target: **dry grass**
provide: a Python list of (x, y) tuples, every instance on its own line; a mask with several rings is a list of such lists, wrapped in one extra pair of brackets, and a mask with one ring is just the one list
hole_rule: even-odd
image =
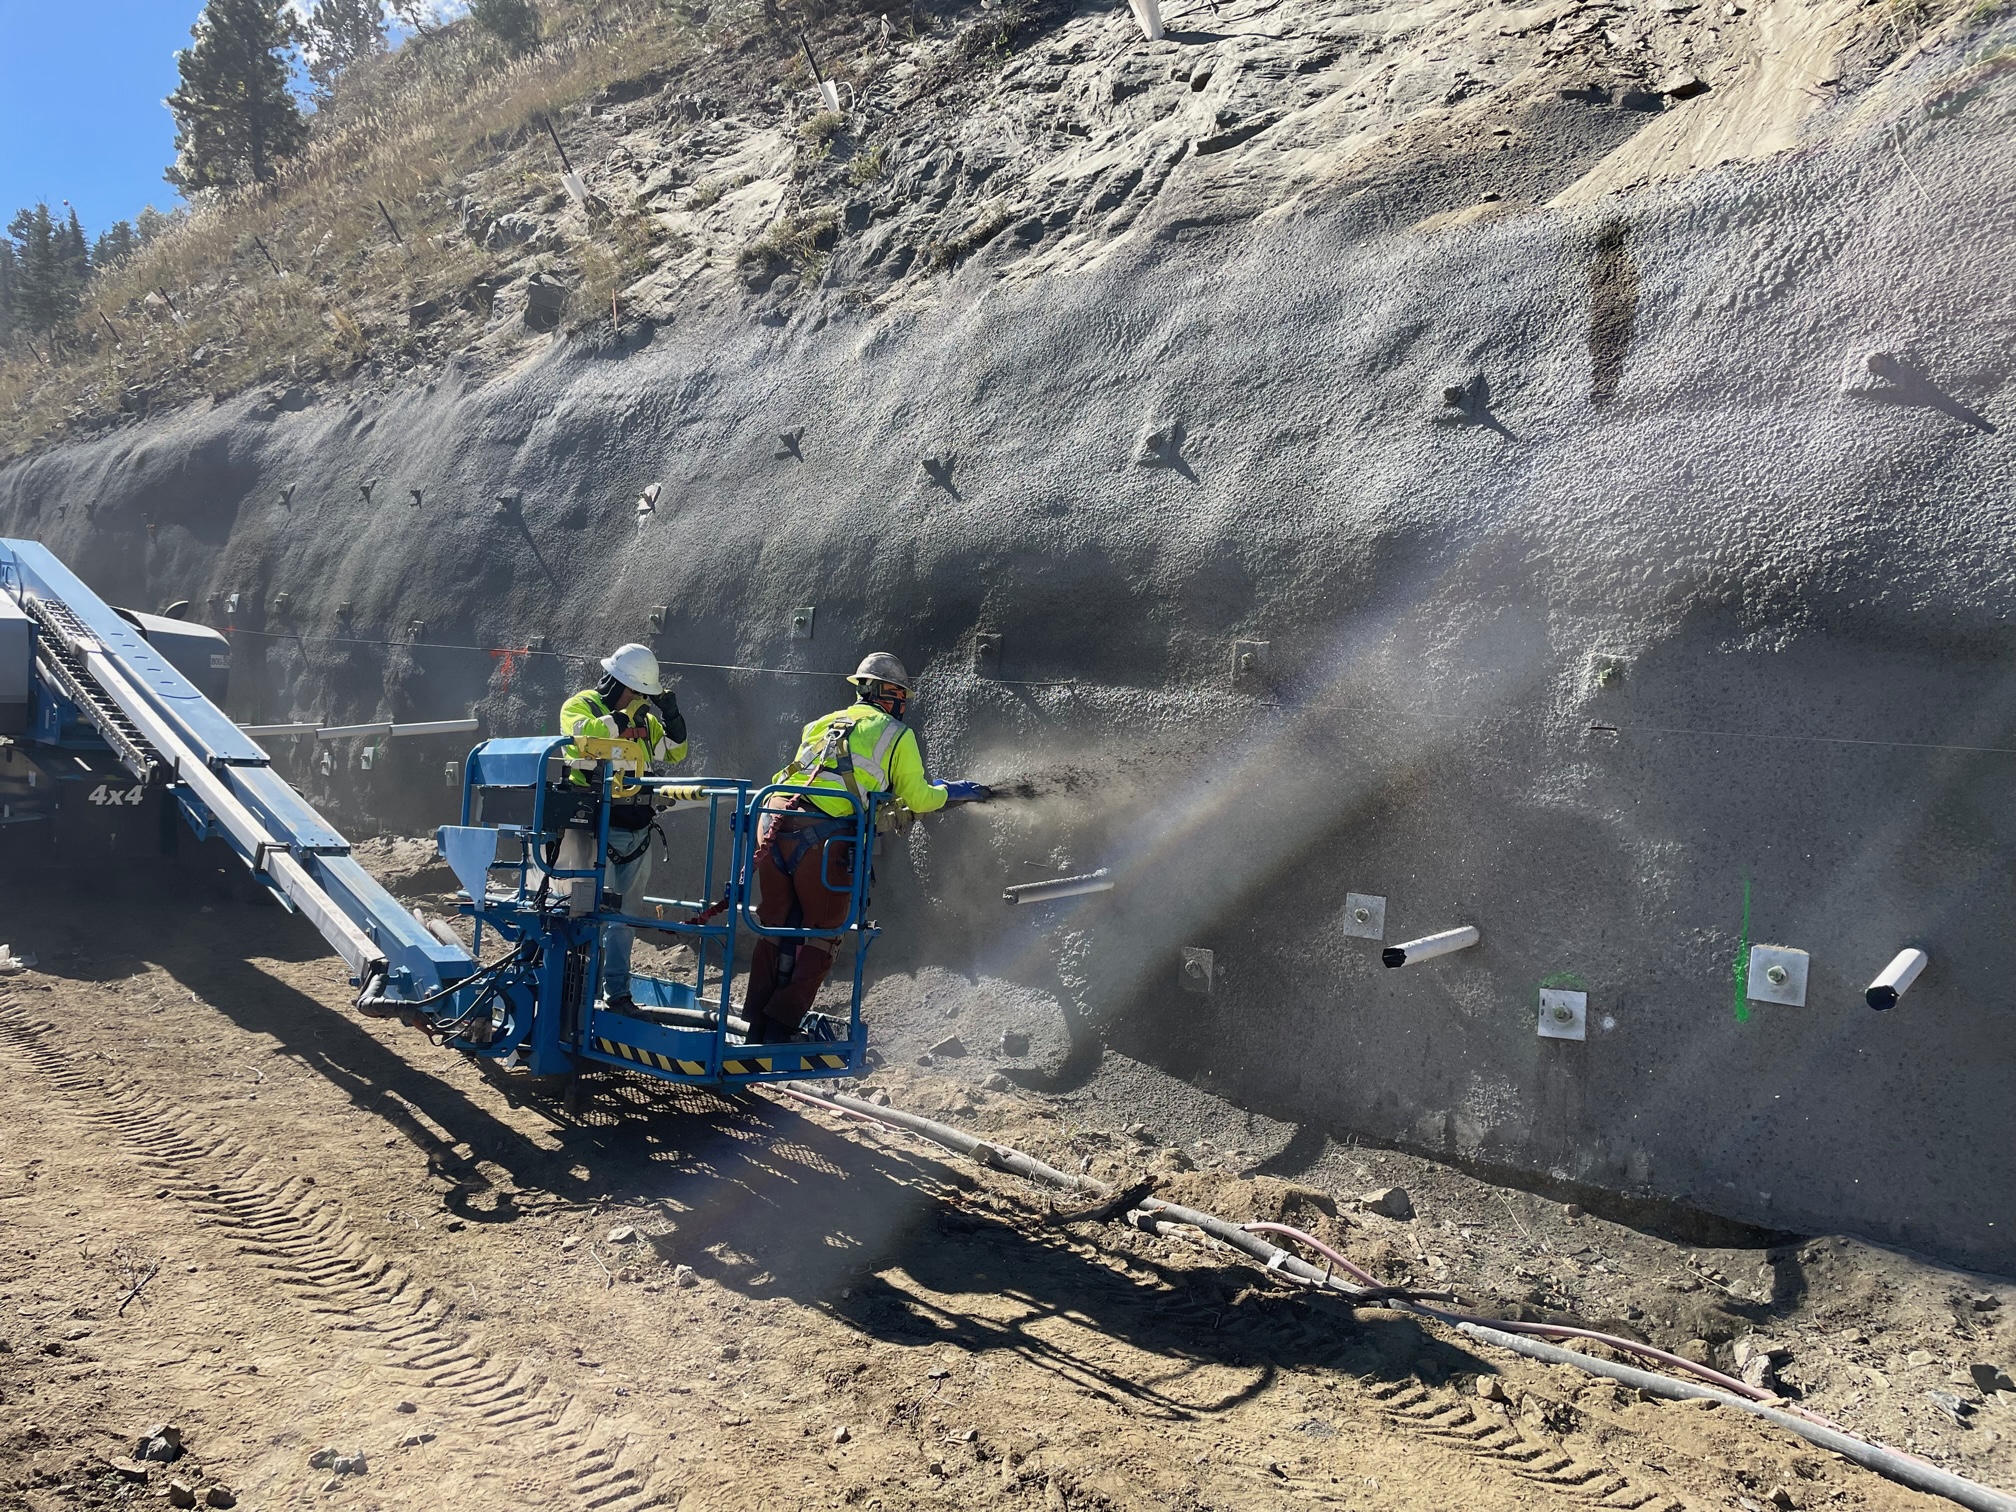
[(997, 205), (989, 205), (954, 237), (928, 243), (923, 251), (932, 267), (943, 268), (955, 265), (1008, 227), (1012, 219), (1005, 209)]
[(682, 239), (668, 237), (654, 217), (637, 209), (611, 217), (580, 250), (583, 276), (583, 292), (589, 309), (599, 313), (610, 308), (614, 296), (650, 271), (662, 250), (676, 250), (688, 244)]
[(799, 129), (802, 136), (810, 143), (828, 145), (846, 128), (847, 117), (839, 111), (821, 110), (802, 123)]
[[(81, 317), (53, 345), (11, 352), (0, 364), (0, 453), (20, 453), (75, 421), (275, 380), (348, 371), (368, 358), (394, 355), (409, 339), (404, 310), (425, 298), (449, 305), (490, 269), (491, 259), (464, 236), (453, 204), (460, 179), (534, 134), (542, 117), (560, 113), (610, 81), (664, 66), (702, 43), (706, 35), (656, 0), (556, 0), (546, 8), (555, 42), (532, 56), (505, 64), (466, 27), (452, 28), (383, 60), (357, 79), (278, 183), (201, 206), (180, 225), (93, 282)], [(647, 249), (635, 215), (615, 218), (610, 244), (585, 257), (605, 279), (624, 279)], [(258, 237), (286, 272), (276, 277), (253, 241)], [(378, 207), (381, 200), (399, 227), (396, 243)]]
[(826, 255), (837, 239), (838, 216), (830, 206), (811, 211), (781, 216), (758, 238), (745, 247), (739, 260), (746, 269), (765, 270), (780, 264), (790, 267), (807, 283), (815, 282), (825, 266)]
[(857, 186), (863, 186), (879, 180), (886, 174), (888, 167), (888, 147), (882, 143), (869, 152), (860, 154), (853, 158), (848, 167), (848, 181)]

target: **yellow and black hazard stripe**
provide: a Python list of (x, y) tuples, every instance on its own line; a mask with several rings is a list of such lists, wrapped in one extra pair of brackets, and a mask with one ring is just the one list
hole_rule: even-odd
[(688, 1075), (704, 1075), (707, 1067), (702, 1063), (679, 1059), (604, 1039), (598, 1038), (593, 1043), (600, 1052), (670, 1072), (676, 1072)]
[[(598, 1051), (637, 1063), (691, 1076), (705, 1075), (706, 1068), (703, 1063), (679, 1059), (598, 1037), (593, 1043)], [(759, 1074), (794, 1069), (788, 1065), (779, 1065), (775, 1057), (723, 1060), (723, 1071), (731, 1075)], [(822, 1052), (815, 1056), (799, 1056), (796, 1070), (807, 1071), (819, 1069), (841, 1070), (847, 1067), (846, 1057)]]
[(795, 1069), (784, 1059), (773, 1057), (742, 1060), (723, 1060), (724, 1072), (735, 1075), (790, 1070), (811, 1071), (817, 1069), (844, 1069), (848, 1063), (844, 1057), (827, 1054), (814, 1056), (799, 1055)]

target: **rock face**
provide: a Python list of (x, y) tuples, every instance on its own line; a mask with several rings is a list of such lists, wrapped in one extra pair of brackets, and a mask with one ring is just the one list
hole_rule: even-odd
[[(1856, 1230), (1980, 1264), (2016, 1265), (2016, 1224), (1978, 1199), (2016, 1190), (2001, 1110), (2016, 1024), (2000, 1005), (2016, 954), (2008, 928), (2011, 521), (2009, 97), (1975, 42), (1934, 38), (1919, 58), (1762, 143), (1804, 149), (1745, 164), (1719, 109), (1740, 79), (1661, 111), (1553, 90), (1506, 129), (1566, 141), (1549, 174), (1495, 175), (1487, 117), (1456, 180), (1381, 182), (1281, 116), (1299, 64), (1166, 144), (1154, 207), (1096, 237), (1031, 209), (944, 263), (932, 303), (726, 301), (656, 326), (642, 349), (563, 338), (506, 373), (270, 406), (248, 395), (0, 468), (0, 533), (45, 539), (111, 599), (140, 607), (238, 594), (233, 710), (245, 719), (484, 716), (494, 733), (539, 732), (613, 643), (654, 638), (693, 730), (695, 772), (768, 773), (867, 648), (891, 649), (923, 676), (914, 714), (935, 771), (994, 783), (1000, 801), (927, 821), (880, 863), (881, 985), (934, 970), (1041, 996), (1082, 1053), (1107, 1043), (1283, 1116), (1474, 1160), (1687, 1200), (1770, 1227)], [(438, 750), (414, 744), (374, 765), (292, 774), (314, 800), (417, 829), (453, 817)], [(1113, 50), (1102, 110), (1194, 94), (1204, 57), (1171, 43)], [(1384, 900), (1385, 944), (1474, 923), (1478, 947), (1392, 972), (1346, 915), (1346, 891)], [(1804, 1006), (1749, 1001), (1742, 953), (1762, 940), (1811, 952)], [(997, 899), (1023, 866), (1114, 871), (1114, 891), (1009, 911)], [(1353, 87), (1462, 104), (1467, 83), (1366, 58)], [(1894, 1011), (1870, 1014), (1861, 988), (1907, 942), (1933, 963)], [(1585, 1039), (1536, 1034), (1541, 988), (1587, 993)], [(1124, 210), (1139, 127), (1077, 189)], [(835, 275), (870, 258), (874, 218), (833, 252)], [(1213, 951), (1208, 992), (1179, 984), (1184, 947)], [(912, 197), (966, 172), (912, 160)], [(664, 489), (642, 526), (631, 502), (653, 480)]]

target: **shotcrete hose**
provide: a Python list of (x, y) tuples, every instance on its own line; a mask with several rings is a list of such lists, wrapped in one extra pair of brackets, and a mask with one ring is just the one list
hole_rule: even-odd
[(1317, 1288), (1336, 1291), (1356, 1302), (1406, 1301), (1418, 1297), (1449, 1298), (1451, 1294), (1422, 1292), (1388, 1286), (1371, 1277), (1371, 1289), (1348, 1285), (1287, 1251), (1255, 1236), (1247, 1227), (1232, 1224), (1215, 1216), (1148, 1196), (1125, 1217), (1130, 1226), (1155, 1231), (1168, 1222), (1196, 1228), (1261, 1262), (1270, 1271), (1280, 1271)]
[[(1505, 1331), (1550, 1338), (1581, 1338), (1649, 1358), (1700, 1377), (1720, 1387), (1759, 1402), (1776, 1400), (1771, 1394), (1698, 1362), (1627, 1338), (1569, 1326), (1498, 1319), (1443, 1310), (1423, 1308), (1419, 1309), (1449, 1323), (1473, 1323)], [(1314, 1236), (1291, 1226), (1268, 1222), (1255, 1222), (1243, 1226), (1250, 1231), (1277, 1232), (1296, 1239), (1369, 1280), (1374, 1279)], [(1825, 1426), (1839, 1427), (1826, 1419), (1814, 1418)]]
[[(1705, 1399), (1737, 1408), (1903, 1485), (1947, 1499), (1974, 1512), (2016, 1512), (2016, 1499), (1913, 1456), (1852, 1435), (1825, 1419), (1798, 1409), (1784, 1411), (1765, 1393), (1721, 1373), (1637, 1341), (1576, 1328), (1485, 1318), (1427, 1306), (1413, 1298), (1433, 1295), (1380, 1286), (1377, 1278), (1311, 1235), (1287, 1225), (1263, 1222), (1235, 1225), (1214, 1216), (1148, 1196), (1124, 1216), (1130, 1225), (1152, 1233), (1181, 1225), (1196, 1228), (1260, 1261), (1266, 1268), (1361, 1302), (1384, 1302), (1447, 1323), (1469, 1337), (1548, 1364), (1569, 1366), (1671, 1400)], [(1105, 1197), (1111, 1190), (1093, 1177), (1064, 1173), (1030, 1156), (931, 1119), (836, 1092), (816, 1095), (786, 1083), (776, 1089), (799, 1101), (918, 1135), (986, 1165), (1069, 1191)], [(1589, 1340), (1690, 1371), (1716, 1384), (1701, 1385), (1548, 1344), (1533, 1334)], [(1264, 1232), (1278, 1233), (1311, 1247), (1372, 1289), (1354, 1288), (1258, 1236)]]
[(2016, 1512), (2016, 1498), (1956, 1475), (1921, 1459), (1863, 1439), (1830, 1426), (1706, 1386), (1604, 1360), (1503, 1331), (1504, 1325), (1460, 1322), (1456, 1329), (1471, 1337), (1546, 1363), (1568, 1365), (1670, 1400), (1709, 1399), (1750, 1414), (1910, 1488), (1946, 1498), (1974, 1512)]
[(822, 1102), (921, 1135), (989, 1167), (1005, 1171), (1067, 1190), (1103, 1197), (1109, 1194), (1104, 1184), (1086, 1176), (1068, 1174), (1020, 1152), (987, 1142), (953, 1127), (906, 1112), (837, 1093), (814, 1097), (788, 1085), (783, 1089), (805, 1099)]
[[(1862, 1445), (1870, 1452), (1934, 1475), (1948, 1475), (1920, 1457), (1853, 1437), (1838, 1423), (1809, 1409), (1785, 1404), (1774, 1395), (1701, 1364), (1635, 1340), (1570, 1326), (1497, 1319), (1409, 1303), (1402, 1304), (1406, 1309), (1435, 1318), (1469, 1333), (1497, 1337), (1515, 1334), (1554, 1339), (1585, 1339), (1660, 1362), (1704, 1379), (1722, 1391), (1690, 1389), (1688, 1394), (1727, 1401), (1727, 1392), (1744, 1399), (1736, 1404), (1760, 1412), (1775, 1422), (1797, 1420)], [(1291, 1226), (1273, 1223), (1245, 1224), (1248, 1230), (1279, 1232), (1293, 1238), (1342, 1263), (1351, 1264), (1319, 1239)], [(1541, 1359), (1564, 1353), (1578, 1366), (1594, 1358), (1565, 1350), (1542, 1355), (1522, 1345), (1509, 1343), (1505, 1346)], [(1997, 1509), (2016, 1508), (2016, 1500), (1980, 1487)], [(1876, 1462), (1849, 1455), (1873, 1469)], [(1960, 1485), (1975, 1486), (1957, 1477), (1948, 1477)], [(1963, 1505), (1975, 1505), (1957, 1495)]]

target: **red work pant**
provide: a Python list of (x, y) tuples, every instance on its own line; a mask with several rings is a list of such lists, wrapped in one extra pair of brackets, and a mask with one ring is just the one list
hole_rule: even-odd
[[(787, 983), (777, 981), (782, 941), (761, 937), (754, 949), (743, 1013), (760, 1040), (771, 1040), (796, 1031), (830, 968), (837, 935), (849, 914), (853, 861), (851, 839), (827, 845), (822, 838), (804, 835), (825, 817), (793, 814), (768, 822), (754, 858), (759, 886), (758, 917), (768, 927), (796, 927), (835, 932), (834, 940), (796, 939), (796, 960)], [(828, 873), (839, 889), (828, 885)]]

